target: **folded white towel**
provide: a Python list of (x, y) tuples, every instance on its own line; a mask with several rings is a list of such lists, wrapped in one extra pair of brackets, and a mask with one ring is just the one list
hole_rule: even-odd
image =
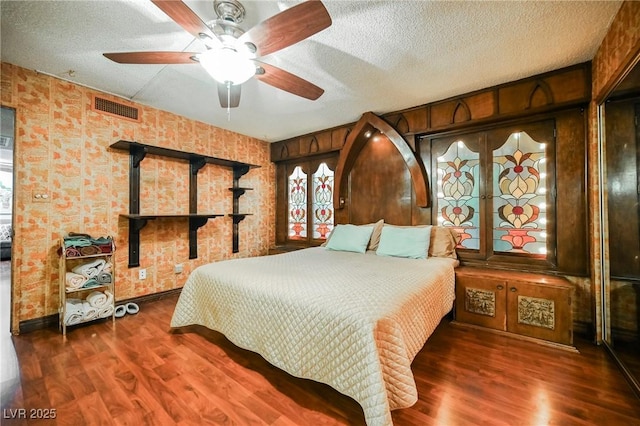
[(86, 300), (82, 302), (83, 308), (83, 320), (87, 321), (90, 320), (95, 319), (98, 315), (98, 308), (97, 308), (93, 306)]
[(105, 259), (97, 259), (95, 261), (77, 266), (72, 269), (72, 272), (82, 275), (88, 278), (94, 277), (103, 270), (106, 263)]
[(106, 318), (113, 315), (114, 311), (114, 308), (112, 304), (110, 304), (103, 307), (98, 310), (98, 317), (101, 318)]
[(108, 301), (108, 297), (105, 293), (97, 291), (93, 291), (88, 295), (86, 299), (91, 305), (92, 306), (99, 309), (107, 305)]
[(106, 304), (112, 305), (114, 302), (114, 297), (113, 293), (109, 290), (105, 290), (104, 294), (108, 297), (107, 298)]
[(79, 313), (75, 313), (71, 312), (73, 313), (65, 313), (65, 317), (64, 321), (66, 325), (70, 326), (79, 324), (83, 322), (83, 315)]
[(107, 262), (103, 267), (101, 271), (101, 272), (112, 273), (112, 264), (109, 262)]
[(66, 286), (67, 290), (75, 290), (81, 288), (86, 282), (88, 278), (80, 274), (72, 272), (66, 272)]
[(75, 325), (80, 323), (83, 321), (84, 315), (82, 300), (78, 299), (67, 299), (65, 304), (64, 321), (65, 325)]
[(73, 298), (67, 298), (66, 301), (65, 307), (65, 311), (66, 313), (71, 312), (78, 313), (82, 314), (83, 312), (82, 300), (81, 299)]

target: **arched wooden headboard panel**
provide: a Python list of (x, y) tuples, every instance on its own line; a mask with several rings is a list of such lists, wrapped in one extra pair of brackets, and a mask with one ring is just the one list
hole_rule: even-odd
[[(336, 210), (342, 209), (350, 197), (358, 201), (357, 206), (350, 204), (351, 212), (348, 216), (360, 215), (354, 221), (374, 220), (378, 216), (403, 216), (395, 222), (411, 223), (411, 213), (401, 213), (409, 207), (410, 211), (413, 206), (422, 207), (429, 207), (429, 188), (427, 174), (421, 160), (413, 151), (405, 139), (388, 123), (371, 112), (365, 112), (351, 130), (340, 153), (335, 175), (333, 203)], [(361, 182), (365, 173), (370, 191), (362, 185), (354, 185), (358, 191), (354, 194), (355, 188), (350, 187), (350, 181)], [(374, 204), (383, 201), (387, 204), (386, 209), (377, 208)], [(383, 140), (380, 148), (372, 147), (376, 140)], [(358, 176), (349, 176), (355, 166), (359, 171)], [(383, 200), (371, 199), (376, 195), (386, 197)], [(380, 189), (382, 182), (387, 189)], [(379, 217), (386, 220), (390, 217)], [(361, 159), (361, 154), (367, 157)]]

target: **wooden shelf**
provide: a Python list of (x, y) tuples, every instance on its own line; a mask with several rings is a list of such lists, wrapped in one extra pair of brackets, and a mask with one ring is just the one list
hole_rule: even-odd
[(147, 215), (137, 214), (120, 214), (120, 216), (130, 219), (145, 220), (149, 220), (166, 218), (170, 218), (174, 219), (179, 218), (210, 218), (221, 217), (225, 214), (219, 214), (195, 213), (192, 214), (151, 214)]
[(106, 284), (102, 284), (98, 286), (86, 287), (81, 287), (76, 289), (70, 290), (69, 290), (65, 288), (65, 293), (68, 294), (76, 293), (84, 291), (95, 290), (103, 289), (106, 288), (110, 288), (112, 285), (112, 283), (108, 283)]
[(234, 222), (238, 222), (242, 221), (246, 216), (254, 215), (251, 213), (232, 213), (234, 214), (229, 214), (226, 216), (232, 217), (234, 221)]
[(68, 260), (78, 260), (83, 259), (100, 257), (112, 255), (114, 251), (112, 250), (111, 252), (107, 252), (89, 255), (71, 256), (66, 256), (67, 261)]
[(150, 145), (145, 144), (133, 141), (119, 140), (110, 146), (111, 148), (121, 150), (129, 151), (130, 153), (137, 152), (144, 157), (147, 154), (157, 155), (163, 157), (172, 158), (194, 162), (201, 160), (208, 164), (212, 164), (234, 169), (239, 168), (246, 168), (248, 169), (261, 167), (260, 166), (251, 164), (198, 154)]
[[(129, 214), (120, 214), (129, 220), (129, 268), (139, 266), (140, 230), (146, 225), (148, 220), (189, 218), (189, 259), (197, 258), (197, 229), (205, 225), (210, 218), (221, 217), (225, 214), (215, 214), (197, 213), (197, 174), (205, 165), (210, 164), (230, 168), (233, 172), (233, 188), (229, 188), (233, 193), (233, 213), (238, 214), (238, 198), (251, 188), (239, 187), (238, 180), (252, 169), (260, 166), (246, 163), (150, 145), (132, 141), (120, 140), (109, 146), (113, 149), (127, 151), (130, 156)], [(164, 214), (146, 215), (140, 214), (140, 164), (147, 154), (188, 161), (190, 166), (189, 175), (189, 214)], [(238, 252), (238, 223), (242, 220), (234, 216), (233, 227), (233, 252)]]

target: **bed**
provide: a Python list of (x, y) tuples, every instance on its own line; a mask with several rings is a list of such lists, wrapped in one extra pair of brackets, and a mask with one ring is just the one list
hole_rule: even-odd
[[(200, 266), (191, 273), (179, 297), (171, 323), (174, 328), (197, 324), (220, 332), (236, 345), (258, 353), (272, 364), (295, 376), (322, 382), (355, 399), (362, 406), (368, 426), (392, 424), (391, 410), (408, 407), (417, 401), (418, 396), (410, 364), (444, 316), (452, 309), (454, 298), (454, 269), (458, 263), (454, 256), (416, 258), (381, 255), (382, 242), (376, 248), (372, 237), (362, 252), (331, 249), (332, 234), (327, 247), (315, 247), (277, 255), (223, 261)], [(432, 235), (431, 251), (435, 248)]]

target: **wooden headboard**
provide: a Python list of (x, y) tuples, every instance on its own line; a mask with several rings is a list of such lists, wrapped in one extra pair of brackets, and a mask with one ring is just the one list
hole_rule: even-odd
[(405, 139), (388, 123), (371, 112), (366, 112), (350, 132), (340, 153), (336, 169), (334, 187), (334, 207), (336, 211), (336, 223), (368, 224), (383, 218), (386, 223), (404, 225), (431, 224), (431, 208), (429, 208), (429, 189), (428, 180), (424, 165)]

